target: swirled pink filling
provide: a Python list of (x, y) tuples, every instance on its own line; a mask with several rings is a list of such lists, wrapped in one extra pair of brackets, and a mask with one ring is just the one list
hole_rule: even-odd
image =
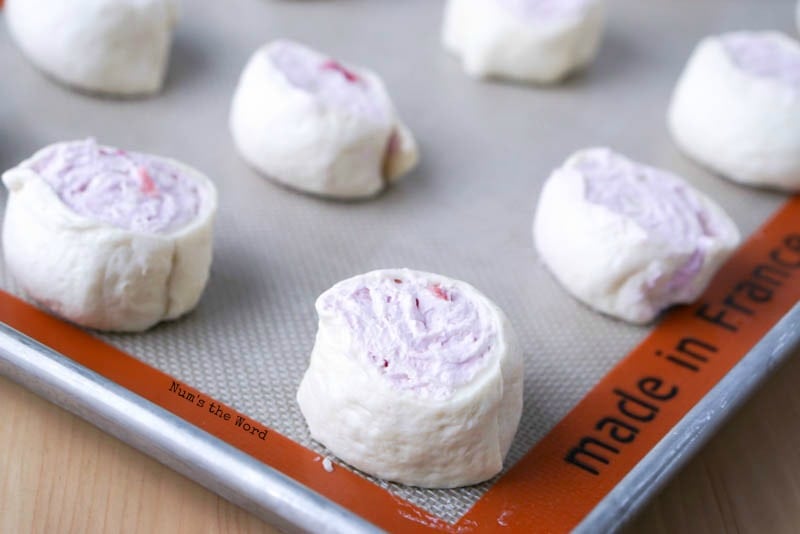
[(412, 391), (422, 397), (440, 399), (447, 398), (459, 387), (471, 381), (486, 364), (490, 350), (497, 342), (497, 328), (484, 306), (473, 301), (453, 286), (441, 285), (419, 278), (393, 278), (388, 276), (379, 280), (361, 277), (341, 282), (323, 294), (320, 300), (321, 312), (331, 314), (349, 331), (352, 356), (361, 359), (364, 364), (372, 367), (395, 388)]
[(590, 202), (604, 206), (611, 211), (634, 221), (650, 238), (663, 246), (666, 252), (689, 252), (688, 260), (679, 268), (671, 272), (660, 272), (648, 281), (648, 289), (659, 288), (656, 300), (662, 299), (668, 300), (683, 288), (688, 286), (701, 269), (705, 256), (706, 238), (720, 234), (712, 217), (690, 192), (686, 183), (668, 172), (636, 163), (606, 149), (597, 149), (586, 152), (574, 165), (584, 178), (586, 199)]
[(29, 167), (40, 175), (52, 188), (63, 202), (78, 214), (105, 222), (123, 229), (153, 233), (167, 233), (180, 229), (196, 217), (201, 202), (196, 183), (179, 168), (160, 158), (98, 145), (94, 139), (53, 145), (35, 160), (28, 163)]
[(514, 13), (516, 16), (533, 19), (557, 19), (574, 16), (580, 12), (592, 0), (494, 0), (504, 8)]
[(269, 58), (276, 69), (280, 71), (293, 86), (311, 94), (328, 106), (364, 117), (381, 119), (387, 117), (387, 112), (375, 88), (369, 80), (334, 59), (326, 57), (307, 47), (290, 41), (277, 41), (269, 47)]
[(773, 79), (779, 82), (791, 86), (800, 92), (800, 46), (793, 46), (772, 34), (746, 33), (732, 33), (721, 37), (724, 48), (731, 59), (738, 68), (754, 76)]

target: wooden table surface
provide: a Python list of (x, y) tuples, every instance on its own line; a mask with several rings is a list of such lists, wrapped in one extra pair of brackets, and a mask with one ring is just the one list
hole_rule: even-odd
[[(269, 532), (273, 530), (254, 517), (63, 410), (39, 398), (7, 380), (0, 377), (0, 533), (90, 533), (97, 532), (130, 533), (244, 533)], [(629, 527), (632, 532), (744, 532), (763, 533), (800, 532), (800, 354), (795, 356), (744, 406)]]

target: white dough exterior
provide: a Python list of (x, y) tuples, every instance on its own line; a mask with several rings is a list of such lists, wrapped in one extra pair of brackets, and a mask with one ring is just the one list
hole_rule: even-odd
[(176, 18), (176, 5), (174, 0), (6, 0), (4, 13), (11, 35), (16, 43), (33, 64), (54, 78), (68, 85), (85, 91), (124, 96), (152, 94), (160, 89), (165, 75), (174, 23)]
[(632, 219), (586, 199), (586, 184), (583, 176), (574, 166), (588, 151), (601, 149), (587, 149), (574, 154), (548, 178), (541, 192), (533, 223), (533, 238), (539, 257), (565, 289), (581, 302), (598, 311), (634, 324), (650, 323), (667, 305), (693, 302), (706, 287), (715, 273), (739, 243), (740, 236), (735, 224), (719, 205), (687, 184), (686, 195), (692, 197), (718, 229), (718, 236), (703, 238), (705, 257), (699, 272), (688, 285), (666, 295), (657, 288), (648, 288), (649, 282), (663, 273), (674, 273), (687, 263), (692, 254), (692, 244), (688, 242), (683, 250), (667, 247), (664, 243), (649, 238), (647, 232)]
[[(233, 98), (229, 121), (234, 142), (241, 156), (255, 169), (275, 180), (297, 190), (334, 198), (359, 198), (373, 196), (416, 165), (418, 158), (417, 145), (410, 131), (398, 118), (381, 79), (369, 70), (348, 65), (347, 67), (374, 87), (379, 106), (387, 111), (386, 116), (378, 120), (365, 118), (325, 104), (309, 92), (294, 86), (273, 63), (269, 54), (272, 46), (286, 46), (287, 41), (276, 41), (265, 45), (254, 53), (244, 68)], [(323, 61), (325, 57), (309, 49), (308, 53)]]
[[(169, 160), (171, 165), (179, 168), (196, 182), (200, 197), (200, 211), (192, 222), (172, 233), (160, 234), (131, 231), (80, 215), (64, 204), (47, 182), (30, 168), (15, 167), (3, 173), (3, 180), (9, 192), (3, 228), (3, 250), (8, 271), (27, 294), (40, 305), (79, 325), (100, 330), (121, 331), (142, 331), (161, 321), (179, 317), (195, 307), (207, 282), (212, 256), (212, 227), (217, 205), (216, 190), (209, 179), (197, 171), (176, 161)], [(41, 152), (30, 158), (36, 160)]]
[[(736, 66), (724, 49), (719, 36), (704, 38), (695, 49), (676, 86), (668, 112), (668, 124), (673, 138), (680, 149), (691, 158), (730, 179), (743, 184), (793, 191), (800, 191), (800, 91), (778, 81), (749, 74)], [(767, 32), (790, 48), (800, 46), (797, 42), (777, 32)]]
[(480, 78), (495, 77), (540, 83), (552, 83), (560, 81), (570, 73), (588, 64), (595, 56), (600, 43), (604, 27), (604, 5), (602, 0), (590, 0), (575, 14), (566, 17), (547, 20), (531, 20), (518, 16), (499, 5), (496, 0), (448, 0), (445, 9), (442, 40), (445, 48), (461, 59), (465, 70), (471, 76)]
[(496, 305), (470, 285), (438, 275), (401, 269), (368, 272), (364, 277), (424, 277), (429, 280), (455, 284), (463, 295), (488, 308), (497, 324), (499, 335), (486, 366), (475, 378), (444, 399), (421, 398), (411, 391), (395, 389), (374, 370), (362, 364), (357, 354), (353, 354), (348, 331), (332, 316), (323, 313), (318, 300), (319, 326), (309, 365), (298, 390), (297, 399), (313, 438), (350, 465), (377, 477), (413, 486), (444, 488), (471, 485), (488, 479), (500, 472), (518, 425), (522, 410), (523, 368), (521, 349), (507, 317)]

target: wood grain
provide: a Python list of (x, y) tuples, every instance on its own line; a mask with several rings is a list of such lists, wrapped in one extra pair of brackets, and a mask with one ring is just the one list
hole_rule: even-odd
[[(105, 532), (138, 533), (164, 532), (221, 533), (229, 534), (275, 532), (254, 517), (68, 413), (0, 377), (0, 408), (3, 414), (0, 439), (0, 532), (67, 533)], [(631, 532), (665, 533), (670, 532), (797, 532), (800, 527), (800, 389), (800, 357), (787, 362), (627, 529)]]
[(635, 532), (712, 532), (795, 533), (800, 531), (800, 388), (800, 354), (795, 354), (743, 407), (645, 510), (629, 529)]
[(156, 532), (249, 534), (275, 531), (251, 515), (74, 416), (0, 377), (0, 407), (4, 415), (0, 433), (0, 533), (91, 533), (95, 532), (144, 533)]

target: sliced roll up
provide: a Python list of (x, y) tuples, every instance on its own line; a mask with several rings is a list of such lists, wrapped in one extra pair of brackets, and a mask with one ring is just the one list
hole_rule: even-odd
[(516, 431), (522, 410), (523, 366), (521, 351), (508, 319), (496, 305), (470, 285), (439, 275), (405, 269), (373, 271), (338, 283), (318, 297), (319, 328), (308, 368), (299, 387), (297, 398), (312, 436), (349, 465), (380, 478), (421, 487), (455, 487), (479, 483), (499, 473)]
[(91, 140), (52, 144), (2, 175), (9, 194), (3, 229), (3, 247), (8, 271), (30, 298), (54, 313), (80, 325), (101, 330), (136, 331), (147, 329), (160, 321), (180, 317), (196, 305), (207, 282), (212, 256), (212, 226), (217, 206), (216, 190), (211, 181), (200, 172), (175, 160), (102, 146)]
[(417, 145), (408, 128), (399, 120), (383, 83), (377, 75), (366, 69), (345, 64), (300, 44), (280, 39), (263, 46), (254, 53), (245, 67), (234, 95), (230, 115), (230, 127), (236, 147), (246, 162), (269, 178), (300, 191), (334, 198), (357, 198), (373, 196), (417, 164)]
[(534, 242), (541, 260), (569, 293), (595, 310), (632, 323), (649, 323), (663, 310), (675, 304), (692, 302), (700, 295), (723, 262), (739, 244), (740, 236), (735, 224), (719, 205), (684, 180), (666, 171), (640, 164), (608, 149), (596, 148), (577, 152), (551, 174), (541, 191), (533, 225)]

